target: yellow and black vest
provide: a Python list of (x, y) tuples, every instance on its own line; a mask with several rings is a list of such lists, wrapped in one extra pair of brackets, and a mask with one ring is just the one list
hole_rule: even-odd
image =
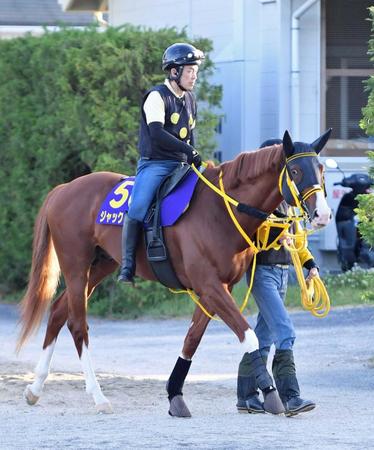
[(141, 121), (139, 141), (139, 151), (141, 156), (152, 159), (167, 160), (187, 161), (187, 157), (185, 153), (164, 148), (158, 143), (151, 139), (143, 107), (146, 100), (151, 91), (155, 91), (159, 92), (165, 104), (165, 118), (164, 129), (175, 137), (184, 142), (193, 145), (193, 136), (192, 129), (194, 128), (196, 119), (196, 101), (192, 92), (186, 91), (184, 96), (180, 99), (173, 94), (167, 86), (163, 84), (154, 87), (147, 92), (143, 98), (141, 110), (142, 114)]

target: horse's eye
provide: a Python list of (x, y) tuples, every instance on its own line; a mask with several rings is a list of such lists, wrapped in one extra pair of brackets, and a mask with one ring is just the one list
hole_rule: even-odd
[(297, 176), (298, 174), (298, 170), (294, 168), (294, 169), (291, 170), (292, 177), (293, 176)]

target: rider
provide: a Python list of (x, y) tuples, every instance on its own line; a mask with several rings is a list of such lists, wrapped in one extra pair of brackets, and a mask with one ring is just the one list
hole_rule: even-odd
[(129, 210), (125, 217), (122, 235), (122, 260), (121, 271), (117, 281), (132, 284), (136, 269), (136, 248), (143, 221), (160, 184), (163, 178), (171, 173), (180, 165), (187, 162), (197, 167), (201, 166), (201, 157), (194, 148), (193, 130), (196, 122), (196, 101), (192, 91), (196, 82), (199, 66), (204, 58), (204, 53), (188, 43), (175, 43), (165, 50), (162, 60), (162, 69), (168, 73), (164, 83), (150, 89), (143, 98), (139, 141), (140, 158), (138, 162), (135, 183), (133, 187)]
[[(272, 365), (273, 376), (281, 399), (285, 407), (286, 415), (293, 415), (314, 409), (316, 403), (300, 398), (300, 391), (297, 379), (293, 353), (293, 348), (295, 337), (295, 330), (291, 319), (284, 304), (288, 281), (288, 272), (291, 259), (289, 252), (282, 246), (279, 250), (272, 249), (260, 252), (257, 256), (257, 262), (253, 282), (252, 293), (259, 310), (256, 326), (254, 330), (259, 341), (259, 351), (266, 365), (271, 345), (275, 344), (275, 353)], [(237, 407), (240, 412), (259, 413), (265, 412), (262, 404), (259, 399), (256, 381), (248, 359), (245, 354), (239, 365), (237, 388), (237, 394), (238, 398)], [(310, 251), (306, 248), (298, 251), (302, 265), (309, 271), (307, 280), (318, 275), (318, 268)], [(261, 148), (277, 144), (283, 144), (281, 139), (269, 139), (262, 144)], [(288, 204), (284, 200), (277, 209), (278, 213), (287, 215), (288, 209)], [(251, 268), (248, 269), (247, 280), (249, 280)]]

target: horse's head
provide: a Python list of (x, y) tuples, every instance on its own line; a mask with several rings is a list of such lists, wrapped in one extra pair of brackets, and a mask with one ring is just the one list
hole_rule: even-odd
[(308, 216), (311, 224), (314, 229), (322, 228), (328, 224), (331, 218), (331, 210), (327, 204), (324, 183), (324, 177), (323, 166), (318, 160), (318, 155), (328, 141), (332, 130), (330, 129), (311, 144), (300, 142), (293, 142), (287, 130), (283, 137), (283, 149), (286, 159), (286, 165), (281, 178), (281, 193), (288, 204), (301, 207)]

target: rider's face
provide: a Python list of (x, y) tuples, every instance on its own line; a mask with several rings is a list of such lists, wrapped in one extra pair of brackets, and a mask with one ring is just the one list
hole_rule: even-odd
[(195, 83), (197, 79), (197, 74), (199, 69), (199, 65), (188, 65), (184, 66), (182, 74), (180, 80), (180, 84), (184, 89), (188, 91), (192, 91), (194, 87)]

